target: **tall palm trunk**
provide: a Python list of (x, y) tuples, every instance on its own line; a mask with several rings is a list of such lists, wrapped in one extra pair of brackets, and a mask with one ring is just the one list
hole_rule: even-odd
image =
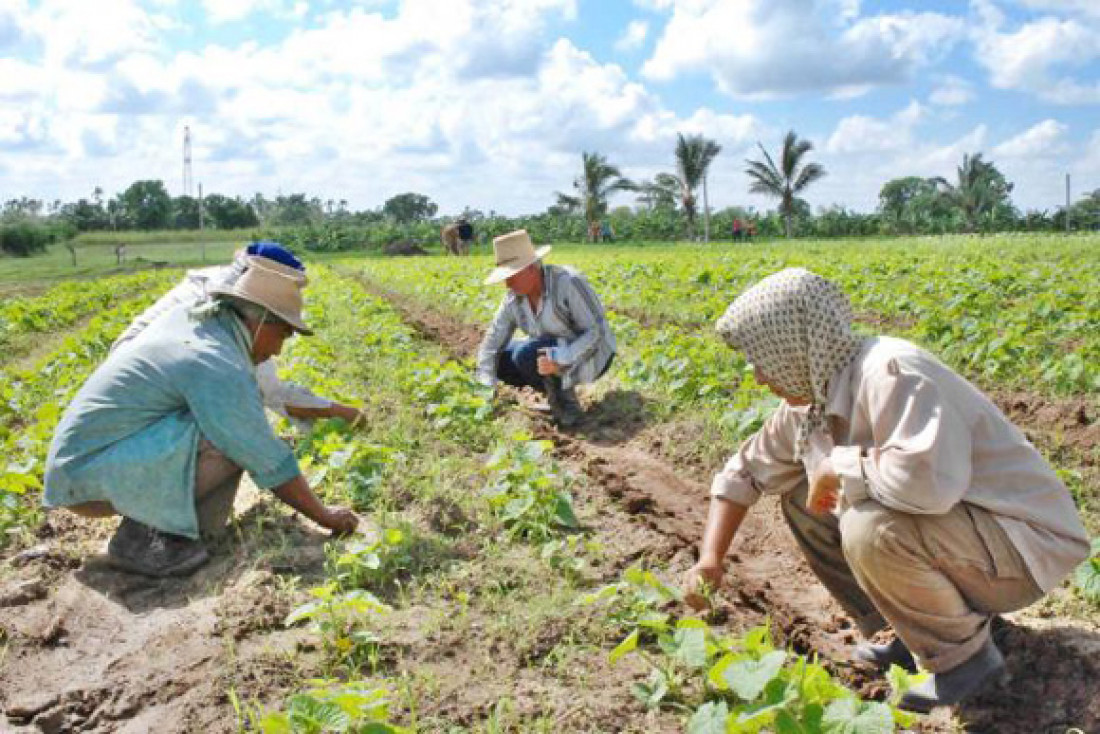
[(710, 228), (709, 223), (709, 208), (707, 184), (707, 179), (705, 173), (702, 180), (703, 196), (704, 231), (704, 242), (709, 243)]

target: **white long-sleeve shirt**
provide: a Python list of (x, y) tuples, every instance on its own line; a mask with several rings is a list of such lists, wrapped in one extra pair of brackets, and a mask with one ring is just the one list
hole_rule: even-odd
[[(869, 498), (889, 508), (909, 514), (945, 514), (959, 502), (967, 502), (991, 512), (1016, 547), (1040, 587), (1047, 592), (1089, 554), (1088, 538), (1068, 490), (1036, 449), (984, 394), (933, 356), (905, 340), (881, 337), (867, 340), (857, 358), (831, 381), (826, 407), (835, 445), (828, 454), (841, 482), (842, 507)], [(805, 465), (793, 457), (801, 410), (783, 403), (756, 434), (745, 442), (713, 480), (711, 494), (748, 507), (763, 494), (784, 494), (807, 480)]]
[[(132, 321), (128, 327), (116, 340), (112, 346), (112, 350), (136, 337), (165, 314), (179, 307), (190, 308), (206, 298), (208, 288), (239, 276), (245, 265), (241, 260), (228, 265), (188, 271), (183, 280)], [(255, 373), (265, 407), (289, 419), (287, 407), (314, 408), (326, 408), (331, 406), (331, 401), (315, 395), (307, 389), (294, 383), (280, 380), (275, 359), (269, 359), (256, 366)]]

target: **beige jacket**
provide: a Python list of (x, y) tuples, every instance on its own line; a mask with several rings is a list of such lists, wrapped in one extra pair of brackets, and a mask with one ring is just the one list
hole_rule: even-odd
[[(1069, 492), (1053, 470), (1019, 430), (979, 390), (927, 352), (904, 340), (881, 337), (866, 340), (859, 356), (830, 383), (827, 411), (835, 445), (828, 454), (842, 483), (841, 509), (868, 498), (892, 509), (911, 514), (943, 515), (960, 502), (967, 502), (993, 513), (1045, 593), (1089, 555), (1088, 539)], [(745, 442), (713, 480), (711, 494), (748, 507), (763, 494), (785, 494), (807, 480), (803, 462), (794, 460), (794, 447), (801, 410), (784, 402), (756, 434)]]

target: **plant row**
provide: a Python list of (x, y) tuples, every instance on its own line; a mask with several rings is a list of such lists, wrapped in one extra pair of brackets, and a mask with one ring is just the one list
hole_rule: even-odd
[(112, 343), (136, 315), (146, 308), (171, 281), (171, 276), (162, 274), (142, 281), (145, 292), (131, 300), (113, 302), (114, 309), (96, 315), (77, 333), (69, 335), (51, 352), (26, 369), (11, 368), (0, 370), (0, 460), (0, 543), (1, 549), (39, 520), (39, 493), (46, 455), (55, 427), (69, 401), (91, 373), (106, 356)]
[[(338, 396), (370, 391), (369, 424), (382, 423), (360, 433), (328, 423), (317, 426), (297, 445), (305, 468), (327, 497), (348, 502), (375, 518), (386, 518), (383, 487), (413, 475), (411, 461), (439, 440), (460, 454), (482, 456), (479, 502), (491, 519), (489, 542), (533, 544), (548, 567), (592, 590), (582, 573), (585, 550), (569, 487), (572, 479), (550, 456), (551, 444), (515, 434), (515, 422), (494, 409), (490, 394), (471, 379), (470, 365), (443, 360), (419, 340), (388, 304), (324, 270), (311, 286), (311, 320), (318, 326), (318, 338), (294, 344), (287, 376)], [(867, 704), (832, 680), (820, 665), (772, 647), (763, 630), (744, 638), (725, 638), (696, 620), (679, 619), (658, 609), (677, 595), (649, 572), (634, 568), (617, 584), (576, 597), (576, 604), (606, 607), (605, 627), (611, 635), (635, 625), (625, 641), (611, 653), (612, 662), (634, 650), (665, 677), (639, 684), (645, 706), (677, 712), (694, 732), (718, 720), (734, 722), (751, 712), (733, 731), (758, 731), (764, 726), (790, 719), (816, 731), (892, 731), (897, 712), (885, 704)], [(290, 697), (280, 712), (250, 712), (250, 724), (266, 732), (301, 731), (398, 731), (388, 705), (402, 681), (379, 682), (383, 644), (381, 619), (405, 598), (400, 592), (429, 538), (407, 519), (381, 523), (366, 535), (329, 544), (325, 581), (309, 591), (310, 600), (289, 614), (287, 624), (309, 623), (320, 638), (325, 660), (322, 673), (305, 691)], [(416, 729), (415, 703), (405, 700), (410, 726)], [(407, 409), (415, 416), (411, 424), (397, 414)], [(878, 728), (850, 728), (872, 719)]]
[(165, 274), (142, 272), (98, 281), (73, 281), (61, 283), (38, 295), (26, 297), (8, 297), (0, 305), (0, 352), (10, 356), (10, 348), (20, 340), (65, 329), (91, 314), (105, 312), (136, 295), (165, 287), (167, 281)]

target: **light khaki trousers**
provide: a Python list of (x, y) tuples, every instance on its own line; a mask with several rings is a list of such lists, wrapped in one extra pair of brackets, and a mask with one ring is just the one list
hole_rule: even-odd
[[(243, 470), (212, 445), (208, 440), (200, 436), (196, 466), (195, 497), (200, 533), (205, 537), (215, 537), (223, 532), (230, 517)], [(69, 510), (86, 517), (101, 518), (119, 514), (110, 502), (99, 500), (67, 506)]]
[(782, 511), (812, 570), (868, 638), (889, 623), (925, 669), (935, 673), (950, 670), (974, 656), (989, 638), (992, 615), (1024, 608), (1043, 595), (1011, 541), (989, 511), (961, 502), (945, 515), (913, 515), (892, 510), (870, 499), (846, 509), (839, 519), (832, 514), (816, 515), (806, 509), (807, 486), (783, 496)]

